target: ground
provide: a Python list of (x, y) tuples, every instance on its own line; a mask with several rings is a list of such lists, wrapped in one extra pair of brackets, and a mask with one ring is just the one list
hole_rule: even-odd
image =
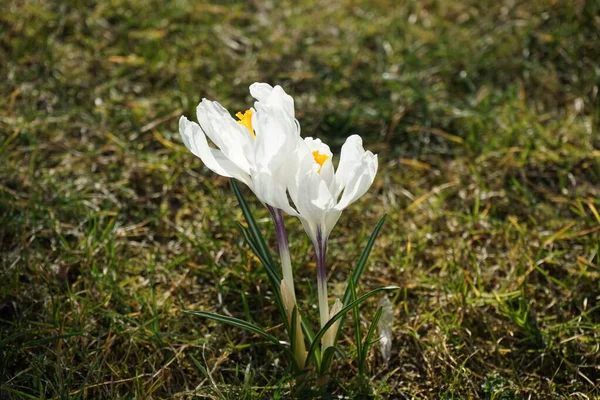
[[(244, 222), (228, 181), (210, 172), (181, 144), (177, 121), (181, 114), (195, 120), (195, 107), (203, 97), (218, 100), (233, 113), (252, 105), (246, 88), (257, 80), (281, 85), (293, 96), (303, 135), (324, 138), (336, 152), (349, 134), (362, 134), (366, 148), (379, 154), (380, 168), (372, 189), (344, 213), (333, 232), (329, 248), (330, 296), (338, 295), (376, 221), (386, 212), (389, 217), (370, 258), (359, 293), (389, 283), (402, 288), (391, 298), (395, 311), (393, 355), (385, 366), (376, 350), (369, 355), (369, 375), (361, 380), (352, 359), (337, 359), (327, 387), (306, 396), (443, 399), (587, 399), (600, 395), (600, 154), (598, 85), (600, 81), (600, 3), (593, 0), (310, 1), (250, 2), (71, 1), (59, 2), (7, 0), (0, 19), (0, 397), (10, 399), (106, 398), (289, 398), (297, 395), (283, 354), (249, 333), (184, 314), (183, 309), (217, 312), (251, 320), (286, 340), (263, 268), (241, 238), (236, 222)], [(296, 220), (287, 219), (302, 306), (316, 323), (315, 265), (311, 247)], [(248, 190), (243, 191), (273, 247), (275, 237), (266, 211)], [(353, 322), (346, 321), (341, 348), (353, 355)], [(374, 315), (376, 299), (362, 307), (364, 327)]]

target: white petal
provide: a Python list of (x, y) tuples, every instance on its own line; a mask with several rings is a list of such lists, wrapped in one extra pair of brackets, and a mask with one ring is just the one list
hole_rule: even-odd
[(262, 102), (266, 101), (270, 93), (272, 92), (273, 88), (270, 84), (265, 83), (255, 82), (249, 88), (251, 96), (257, 100), (257, 101)]
[(257, 169), (266, 168), (272, 171), (279, 168), (289, 160), (291, 154), (297, 146), (297, 137), (296, 126), (294, 122), (282, 109), (274, 108), (268, 108), (261, 111), (257, 111), (253, 116), (252, 122), (256, 132), (255, 149), (255, 163)]
[(232, 177), (237, 178), (251, 187), (251, 183), (248, 175), (232, 162), (219, 150), (211, 148), (209, 146), (204, 133), (198, 124), (190, 121), (183, 115), (179, 122), (179, 128), (182, 139), (187, 148), (195, 155), (200, 158), (209, 169), (218, 174), (227, 177)]
[(339, 210), (335, 208), (331, 208), (326, 214), (325, 217), (325, 221), (322, 229), (324, 238), (327, 238), (338, 221), (342, 213), (342, 210)]
[(273, 89), (268, 98), (266, 104), (270, 106), (282, 108), (286, 113), (289, 116), (293, 119), (295, 115), (294, 108), (294, 101), (292, 97), (285, 92), (281, 86), (277, 85)]
[(251, 95), (258, 100), (255, 104), (255, 108), (260, 112), (266, 108), (277, 108), (281, 109), (293, 120), (295, 115), (294, 110), (294, 99), (284, 91), (282, 87), (278, 85), (273, 87), (265, 83), (256, 83), (250, 86)]
[(317, 229), (321, 229), (323, 239), (327, 239), (329, 232), (326, 228), (325, 224), (328, 213), (334, 209), (335, 203), (325, 182), (313, 171), (308, 171), (301, 179), (298, 185), (297, 192), (290, 190), (290, 194), (299, 213), (304, 220), (303, 226), (315, 244), (317, 237)]
[(319, 139), (317, 137), (317, 139), (310, 137), (305, 137), (304, 140), (308, 147), (311, 153), (314, 151), (318, 151), (320, 154), (324, 154), (327, 155), (330, 159), (334, 156), (333, 155), (328, 145), (324, 143)]
[(256, 133), (254, 152), (255, 163), (251, 171), (256, 195), (264, 203), (283, 210), (292, 215), (297, 215), (296, 211), (290, 206), (287, 194), (287, 186), (293, 183), (297, 167), (297, 162), (293, 154), (298, 142), (295, 122), (281, 108), (273, 107), (267, 107), (253, 114), (252, 123)]
[(335, 176), (335, 186), (332, 191), (335, 198), (338, 199), (340, 194), (347, 184), (355, 165), (359, 163), (361, 158), (365, 151), (362, 145), (362, 140), (360, 136), (356, 135), (348, 137), (341, 149), (340, 161)]
[(378, 163), (377, 156), (368, 151), (362, 155), (360, 160), (354, 167), (348, 177), (346, 186), (339, 203), (334, 207), (340, 211), (341, 211), (362, 196), (369, 188), (372, 184), (377, 171)]
[[(313, 162), (312, 169), (318, 172), (320, 176), (325, 182), (328, 187), (333, 187), (334, 172), (333, 163), (333, 155), (328, 145), (324, 143), (319, 139), (315, 139), (311, 137), (308, 137), (304, 139), (308, 147), (310, 152), (313, 156)], [(327, 158), (323, 164), (319, 165), (314, 158), (314, 153), (315, 151), (322, 155), (326, 155)]]
[(253, 191), (262, 202), (275, 208), (280, 209), (292, 216), (296, 216), (299, 214), (290, 206), (285, 185), (275, 180), (275, 178), (267, 171), (253, 171), (252, 177), (253, 187)]
[(250, 173), (250, 168), (253, 163), (253, 139), (249, 131), (232, 118), (228, 111), (218, 103), (203, 99), (197, 108), (197, 114), (198, 120), (202, 129), (215, 145), (220, 148), (224, 155), (241, 169), (248, 174)]

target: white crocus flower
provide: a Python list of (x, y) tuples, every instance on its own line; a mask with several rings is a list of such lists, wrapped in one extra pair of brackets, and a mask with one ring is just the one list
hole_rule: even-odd
[[(203, 99), (197, 108), (197, 116), (199, 124), (190, 121), (183, 115), (179, 122), (180, 132), (184, 143), (191, 152), (200, 158), (209, 169), (222, 176), (238, 179), (250, 187), (261, 201), (267, 205), (293, 213), (288, 201), (286, 191), (285, 171), (289, 171), (291, 158), (285, 156), (292, 153), (299, 137), (299, 124), (295, 121), (293, 99), (279, 86), (272, 87), (265, 83), (255, 83), (249, 87), (251, 95), (257, 100), (254, 108), (236, 114), (238, 121), (231, 117), (228, 111), (217, 102)], [(210, 147), (206, 136), (215, 144), (216, 148)]]
[[(343, 210), (363, 195), (372, 184), (378, 168), (377, 156), (363, 148), (361, 136), (351, 135), (342, 147), (339, 165), (335, 171), (332, 162), (332, 154), (328, 146), (318, 139), (308, 138), (299, 141), (296, 151), (297, 169), (295, 175), (288, 186), (289, 192), (303, 226), (314, 244), (317, 261), (317, 284), (321, 326), (325, 325), (330, 317), (328, 304), (325, 259), (328, 238), (332, 229), (337, 222)], [(329, 338), (324, 342), (323, 350), (334, 342)]]
[[(288, 240), (283, 217), (283, 211), (296, 216), (295, 210), (290, 206), (287, 194), (288, 177), (294, 173), (297, 163), (293, 155), (300, 137), (300, 128), (294, 114), (294, 100), (279, 86), (274, 87), (265, 83), (255, 83), (250, 86), (250, 94), (257, 100), (254, 104), (254, 108), (236, 114), (237, 121), (217, 102), (203, 99), (197, 108), (198, 124), (182, 116), (179, 123), (180, 133), (185, 145), (194, 155), (198, 156), (209, 169), (222, 176), (237, 179), (246, 184), (267, 207), (274, 220), (282, 266), (284, 296), (289, 320), (296, 300)], [(305, 344), (301, 329), (296, 335), (297, 347)], [(207, 136), (216, 147), (209, 146)]]

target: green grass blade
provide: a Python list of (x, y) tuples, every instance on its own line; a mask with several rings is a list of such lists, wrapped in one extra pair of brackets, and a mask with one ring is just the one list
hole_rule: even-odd
[(362, 296), (356, 300), (351, 302), (331, 318), (319, 331), (314, 338), (309, 349), (305, 366), (308, 366), (311, 360), (314, 356), (316, 348), (318, 347), (321, 339), (329, 328), (338, 320), (341, 318), (356, 306), (360, 305), (366, 300), (376, 294), (382, 291), (396, 290), (400, 288), (396, 286), (388, 286), (375, 289)]
[(239, 227), (246, 241), (253, 252), (259, 259), (263, 265), (266, 269), (272, 284), (273, 282), (277, 283), (276, 287), (279, 287), (279, 283), (281, 282), (282, 278), (277, 269), (273, 267), (273, 264), (267, 259), (263, 255), (260, 251), (256, 243), (252, 238), (248, 229), (239, 223), (238, 222), (238, 227)]
[(282, 317), (286, 330), (289, 335), (290, 329), (280, 291), (280, 283), (282, 279), (275, 268), (269, 264), (269, 261), (263, 258), (255, 243), (251, 237), (248, 229), (239, 223), (238, 225), (246, 241), (254, 253), (259, 259), (265, 268), (275, 299), (277, 307)]
[[(289, 333), (290, 343), (290, 347), (293, 354), (295, 347), (295, 343), (298, 338), (297, 336), (296, 327), (298, 314), (297, 311), (297, 306), (294, 306), (292, 313), (290, 328)], [(298, 369), (300, 369), (303, 367), (300, 365), (298, 365)]]
[[(361, 276), (365, 269), (368, 258), (378, 236), (384, 224), (388, 214), (384, 214), (379, 220), (370, 236), (368, 241), (360, 256), (356, 266), (349, 279), (349, 283), (351, 280), (355, 289), (357, 287)], [(346, 288), (342, 302), (345, 307), (348, 304), (352, 299), (351, 285), (349, 284)], [(334, 345), (336, 345), (340, 330), (335, 334)], [(344, 319), (341, 320), (340, 327), (344, 324)]]
[(0, 391), (5, 391), (12, 394), (22, 396), (22, 397), (35, 400), (39, 400), (40, 398), (21, 391), (16, 390), (11, 388), (7, 386), (2, 386), (1, 388), (0, 386)]
[(291, 323), (290, 338), (290, 343), (292, 350), (294, 347), (294, 345), (297, 335), (295, 327), (297, 322), (297, 306), (294, 306), (292, 313)]
[[(301, 325), (304, 333), (308, 341), (311, 345), (314, 340), (315, 334), (313, 330), (310, 326), (310, 323), (305, 315), (301, 314)], [(320, 365), (320, 361), (318, 361), (322, 358), (320, 357), (321, 353), (319, 347), (317, 347), (315, 356), (317, 370), (319, 369)]]
[(368, 355), (369, 350), (371, 346), (374, 342), (370, 341), (373, 335), (378, 322), (382, 314), (383, 307), (379, 307), (370, 325), (367, 333), (365, 337), (365, 340), (361, 357), (361, 362), (363, 365), (362, 369), (364, 370), (364, 364)]
[[(360, 325), (360, 319), (359, 308), (357, 304), (352, 308), (355, 325), (355, 329), (357, 356), (358, 367), (361, 374), (364, 373), (363, 366), (362, 357), (363, 353), (362, 348), (362, 333)], [(356, 301), (356, 292), (354, 283), (351, 278), (348, 285), (351, 291), (351, 301), (354, 302)], [(336, 338), (338, 334), (336, 331)], [(341, 323), (340, 328), (341, 330)]]
[[(380, 219), (376, 225), (367, 243), (367, 244), (363, 250), (355, 268), (350, 278), (353, 282), (354, 286), (357, 287), (361, 276), (364, 270), (369, 256), (376, 239), (382, 228), (387, 216), (385, 213)], [(351, 301), (351, 290), (349, 284), (344, 294), (343, 299), (343, 304), (346, 305)]]
[(323, 356), (321, 363), (321, 371), (325, 372), (325, 371), (329, 370), (329, 367), (333, 359), (333, 357), (336, 353), (342, 359), (346, 359), (347, 355), (344, 353), (342, 349), (336, 346), (332, 346), (330, 347), (329, 347), (324, 351)]
[(209, 374), (207, 370), (192, 354), (188, 355), (193, 362), (197, 369), (207, 378), (209, 378)]
[(254, 325), (242, 320), (236, 318), (225, 316), (218, 314), (208, 312), (184, 310), (184, 314), (185, 313), (192, 315), (206, 318), (211, 319), (215, 321), (227, 324), (243, 329), (256, 334), (260, 336), (270, 342), (279, 346), (282, 346), (282, 343), (275, 337), (266, 332), (260, 328)]
[(235, 179), (230, 179), (231, 185), (236, 196), (245, 218), (248, 225), (249, 232), (262, 256), (267, 260), (270, 265), (275, 265), (273, 259), (266, 243), (253, 216), (245, 199), (243, 196)]

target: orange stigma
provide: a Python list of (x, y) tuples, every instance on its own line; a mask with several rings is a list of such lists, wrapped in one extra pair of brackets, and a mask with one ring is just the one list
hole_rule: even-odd
[(243, 113), (241, 112), (237, 112), (235, 116), (239, 119), (238, 123), (246, 127), (254, 139), (255, 137), (255, 133), (252, 126), (252, 118), (253, 112), (250, 108)]
[(319, 166), (319, 168), (317, 172), (320, 174), (323, 165), (330, 157), (324, 154), (319, 153), (319, 152), (320, 151), (316, 150), (312, 152), (313, 157), (315, 161)]

